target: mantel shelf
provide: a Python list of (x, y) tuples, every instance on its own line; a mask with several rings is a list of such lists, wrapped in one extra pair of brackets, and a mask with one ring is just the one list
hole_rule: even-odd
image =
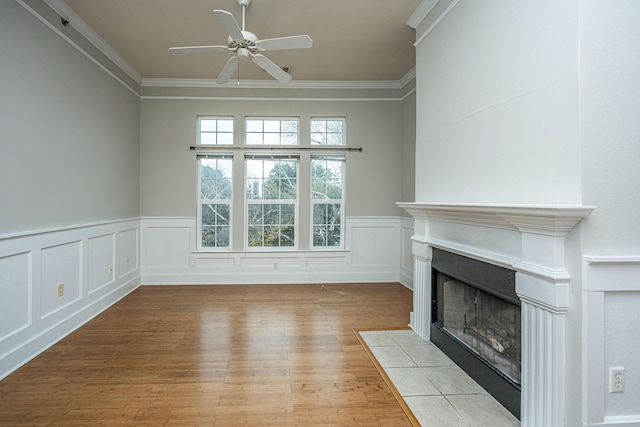
[(396, 204), (416, 218), (429, 219), (480, 225), (488, 225), (507, 228), (515, 228), (523, 232), (532, 232), (548, 234), (565, 234), (574, 227), (576, 223), (591, 213), (597, 207), (593, 206), (571, 205), (538, 205), (482, 204), (450, 204), (407, 202), (399, 202)]

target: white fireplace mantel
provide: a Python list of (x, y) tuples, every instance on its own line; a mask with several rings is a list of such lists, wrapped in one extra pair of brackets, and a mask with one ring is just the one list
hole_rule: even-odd
[(521, 300), (522, 312), (522, 391), (521, 422), (522, 426), (562, 426), (564, 417), (565, 335), (566, 312), (569, 308), (569, 290), (570, 276), (565, 266), (565, 238), (572, 228), (594, 210), (594, 206), (568, 205), (453, 204), (425, 203), (397, 203), (415, 218), (415, 230), (413, 238), (414, 274), (414, 311), (411, 317), (411, 328), (424, 339), (430, 339), (431, 308), (431, 248), (435, 247), (515, 270), (516, 274), (516, 292)]

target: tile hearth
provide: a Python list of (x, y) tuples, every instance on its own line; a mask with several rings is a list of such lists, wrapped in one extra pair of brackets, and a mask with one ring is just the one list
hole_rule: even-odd
[(433, 344), (423, 340), (411, 330), (384, 330), (382, 331), (359, 331), (360, 335), (380, 365), (421, 425), (432, 427), (454, 426), (459, 427), (505, 427), (520, 426), (520, 422), (474, 381)]

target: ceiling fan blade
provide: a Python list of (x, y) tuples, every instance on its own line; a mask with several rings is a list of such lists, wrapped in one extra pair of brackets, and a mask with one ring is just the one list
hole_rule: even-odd
[(227, 62), (220, 73), (215, 83), (222, 84), (227, 83), (229, 79), (237, 67), (239, 58), (236, 56), (232, 56)]
[(259, 44), (261, 50), (280, 50), (289, 49), (308, 48), (312, 47), (312, 39), (307, 35), (296, 35), (298, 36), (293, 36), (276, 38), (261, 40), (257, 43)]
[(292, 77), (288, 73), (283, 70), (276, 64), (267, 58), (263, 55), (259, 54), (255, 54), (253, 57), (253, 61), (260, 67), (281, 83), (286, 83), (290, 81)]
[(233, 40), (244, 40), (244, 36), (243, 36), (240, 28), (232, 13), (222, 10), (214, 10), (215, 15), (219, 22), (224, 28)]
[(228, 46), (215, 45), (217, 46), (194, 46), (174, 47), (168, 48), (169, 52), (176, 53), (191, 53), (212, 52), (219, 51), (228, 50)]

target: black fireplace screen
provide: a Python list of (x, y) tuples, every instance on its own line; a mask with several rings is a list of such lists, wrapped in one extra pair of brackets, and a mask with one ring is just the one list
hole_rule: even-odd
[(520, 384), (521, 360), (521, 327), (520, 306), (480, 289), (453, 278), (441, 272), (437, 272), (437, 322), (447, 331), (516, 383)]

